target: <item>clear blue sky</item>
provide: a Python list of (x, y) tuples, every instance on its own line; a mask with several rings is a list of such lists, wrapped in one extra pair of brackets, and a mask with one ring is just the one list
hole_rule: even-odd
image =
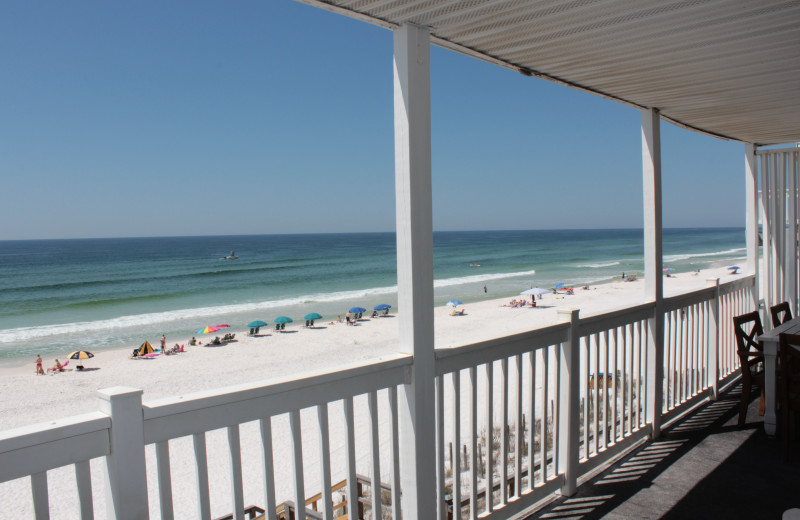
[[(0, 7), (0, 239), (376, 231), (394, 230), (392, 32), (288, 0), (218, 1), (72, 2), (5, 0)], [(597, 228), (642, 227), (642, 207), (640, 114), (634, 109), (433, 47), (431, 55), (434, 225), (436, 230)], [(661, 123), (665, 227), (744, 226), (744, 146), (722, 141)]]

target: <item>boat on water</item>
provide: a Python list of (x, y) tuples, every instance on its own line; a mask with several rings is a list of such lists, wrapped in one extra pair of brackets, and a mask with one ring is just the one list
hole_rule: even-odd
[(481, 264), (477, 264), (471, 263), (470, 262), (469, 267), (481, 267)]
[(223, 257), (223, 259), (228, 260), (235, 260), (239, 258), (235, 253), (235, 251), (231, 250), (229, 255)]

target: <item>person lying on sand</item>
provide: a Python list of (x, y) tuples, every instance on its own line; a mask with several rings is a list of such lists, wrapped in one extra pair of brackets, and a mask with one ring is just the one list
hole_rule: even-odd
[(60, 360), (56, 359), (55, 364), (52, 368), (48, 369), (48, 371), (57, 372), (63, 372), (64, 370), (63, 366), (62, 365), (59, 361)]

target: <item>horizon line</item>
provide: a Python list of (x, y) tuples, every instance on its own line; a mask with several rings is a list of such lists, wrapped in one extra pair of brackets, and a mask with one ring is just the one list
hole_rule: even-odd
[[(202, 238), (231, 237), (284, 236), (317, 235), (344, 235), (395, 234), (396, 230), (386, 231), (334, 232), (305, 232), (283, 233), (256, 233), (234, 234), (208, 234), (186, 235), (121, 236), (111, 237), (62, 237), (6, 239), (0, 239), (0, 243), (9, 242), (54, 241), (89, 240), (113, 240), (136, 239)], [(463, 233), (486, 232), (521, 232), (540, 231), (544, 232), (573, 231), (643, 231), (643, 227), (609, 227), (607, 228), (565, 228), (547, 229), (543, 228), (527, 229), (487, 229), (465, 230), (433, 230), (433, 233)], [(663, 227), (662, 230), (724, 230), (745, 229), (745, 226), (708, 226), (704, 227)]]

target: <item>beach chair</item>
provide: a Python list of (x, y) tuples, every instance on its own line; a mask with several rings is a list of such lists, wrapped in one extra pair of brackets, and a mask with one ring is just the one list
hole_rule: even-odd
[(275, 329), (276, 331), (280, 331), (281, 329), (281, 324), (277, 323), (275, 325)]

